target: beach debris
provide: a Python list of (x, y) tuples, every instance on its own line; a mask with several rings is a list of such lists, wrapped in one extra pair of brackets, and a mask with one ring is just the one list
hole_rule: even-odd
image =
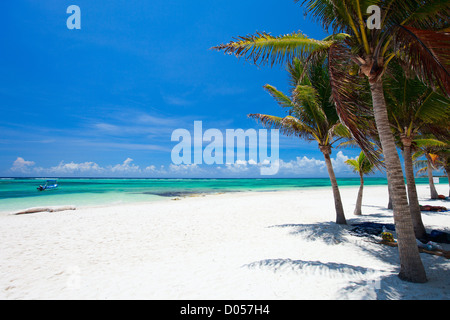
[[(447, 259), (450, 259), (450, 251), (447, 251), (440, 249), (440, 247), (435, 244), (430, 246), (422, 244), (419, 245), (419, 240), (418, 245), (419, 252), (439, 256), (441, 256)], [(393, 247), (397, 247), (399, 245), (395, 242), (390, 242), (382, 240), (382, 241), (378, 242), (381, 244), (386, 245)]]
[(421, 212), (422, 211), (429, 211), (440, 212), (447, 211), (447, 208), (442, 206), (438, 206), (424, 205), (425, 206), (420, 205)]
[(426, 243), (425, 244), (419, 241), (417, 241), (419, 248), (421, 248), (425, 249), (429, 251), (433, 251), (442, 250), (442, 247), (437, 244), (437, 243), (430, 241)]
[(76, 210), (76, 206), (53, 206), (51, 207), (36, 207), (30, 208), (16, 212), (12, 213), (12, 215), (18, 215), (29, 214), (47, 212), (56, 212), (72, 210)]
[(387, 228), (383, 226), (383, 227), (382, 231), (381, 236), (384, 241), (391, 242), (395, 242), (395, 240), (393, 234), (386, 229)]
[[(368, 237), (372, 242), (397, 248), (398, 244), (395, 240), (395, 226), (390, 224), (384, 224), (368, 222), (356, 224), (351, 225), (355, 227), (349, 231), (355, 235)], [(427, 234), (426, 239), (416, 239), (419, 252), (445, 257), (446, 259), (450, 259), (450, 251), (446, 251), (437, 243), (450, 243), (450, 234), (436, 230), (432, 230), (430, 234)], [(379, 240), (381, 236), (381, 240)]]
[(450, 234), (442, 231), (436, 230), (432, 230), (428, 236), (428, 240), (435, 242), (442, 243), (450, 244)]
[(384, 232), (390, 232), (394, 237), (395, 228), (394, 224), (385, 224), (369, 222), (362, 222), (364, 223), (352, 224), (353, 228), (349, 231), (354, 234), (358, 236), (374, 236), (378, 237), (379, 236)]

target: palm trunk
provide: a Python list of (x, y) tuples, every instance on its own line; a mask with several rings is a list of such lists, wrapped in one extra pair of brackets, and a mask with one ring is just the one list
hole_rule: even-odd
[(399, 277), (404, 280), (412, 282), (423, 283), (427, 281), (425, 269), (421, 260), (416, 240), (411, 216), (409, 208), (403, 174), (400, 159), (396, 149), (395, 141), (392, 133), (388, 117), (386, 104), (383, 90), (382, 79), (376, 81), (370, 81), (371, 90), (373, 102), (373, 107), (376, 124), (380, 139), (385, 160), (387, 172), (392, 194), (394, 218), (397, 236), (400, 262), (400, 270)]
[(363, 195), (364, 181), (363, 174), (360, 174), (360, 186), (357, 199), (355, 208), (354, 213), (354, 215), (362, 215), (362, 201)]
[(426, 231), (422, 219), (420, 207), (417, 192), (414, 175), (413, 164), (412, 160), (411, 147), (411, 139), (405, 138), (402, 141), (404, 148), (403, 154), (404, 156), (405, 173), (407, 184), (408, 197), (409, 201), (410, 210), (414, 228), (415, 235), (417, 239), (422, 239), (426, 238)]
[(426, 154), (427, 164), (427, 171), (429, 183), (431, 200), (432, 199), (438, 199), (438, 194), (435, 187), (433, 179), (433, 172), (431, 160), (428, 155), (429, 154)]
[(333, 168), (330, 156), (331, 150), (330, 146), (319, 146), (324, 155), (326, 165), (331, 183), (332, 187), (335, 204), (336, 216), (336, 224), (347, 224), (346, 221), (344, 211), (340, 194), (337, 182)]

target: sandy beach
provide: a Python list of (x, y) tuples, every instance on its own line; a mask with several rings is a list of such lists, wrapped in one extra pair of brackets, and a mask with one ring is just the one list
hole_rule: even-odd
[[(371, 186), (365, 188), (362, 217), (353, 216), (357, 187), (340, 188), (349, 226), (336, 226), (333, 199), (330, 188), (289, 191), (230, 193), (155, 202), (96, 208), (79, 208), (75, 211), (49, 212), (17, 216), (13, 215), (0, 215), (0, 299), (6, 299), (299, 299), (450, 299), (450, 261), (443, 257), (421, 253), (429, 281), (424, 284), (414, 284), (401, 281), (397, 276), (399, 269), (398, 249), (378, 244), (351, 233), (351, 224), (363, 222), (393, 223), (392, 211), (385, 209), (388, 201), (386, 186)], [(435, 229), (450, 232), (450, 212), (423, 212), (423, 221), (428, 231)], [(429, 187), (421, 185), (418, 189), (421, 204), (450, 206), (446, 201), (429, 201)], [(448, 194), (448, 185), (438, 185), (438, 193)], [(450, 250), (450, 245), (443, 244), (443, 250)]]

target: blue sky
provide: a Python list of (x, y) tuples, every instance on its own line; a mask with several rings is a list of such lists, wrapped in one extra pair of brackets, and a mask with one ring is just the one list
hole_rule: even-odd
[[(318, 39), (326, 37), (321, 27), (304, 16), (300, 5), (292, 0), (275, 1), (231, 0), (227, 1), (135, 0), (94, 1), (78, 0), (6, 0), (0, 2), (2, 41), (0, 55), (0, 176), (99, 176), (242, 177), (255, 175), (255, 170), (247, 162), (232, 166), (172, 166), (171, 150), (177, 143), (171, 141), (171, 133), (178, 128), (192, 129), (195, 121), (203, 121), (203, 128), (232, 129), (260, 129), (259, 125), (245, 116), (250, 113), (284, 114), (264, 89), (262, 85), (271, 84), (282, 90), (287, 90), (287, 75), (282, 67), (257, 67), (246, 62), (209, 49), (238, 36), (263, 31), (276, 35), (299, 31)], [(280, 140), (281, 176), (327, 176), (322, 157), (315, 144), (283, 136)], [(357, 156), (359, 149), (334, 150), (337, 176), (354, 176), (342, 163), (345, 159)], [(68, 30), (66, 8), (77, 4), (81, 10), (81, 30)]]

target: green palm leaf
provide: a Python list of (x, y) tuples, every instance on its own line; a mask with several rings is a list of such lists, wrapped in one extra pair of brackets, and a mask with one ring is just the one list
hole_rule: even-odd
[(374, 172), (374, 166), (369, 160), (366, 156), (364, 152), (361, 152), (357, 158), (355, 159), (349, 159), (345, 161), (346, 164), (350, 166), (353, 170), (355, 172), (360, 174), (361, 175), (366, 175)]
[(264, 87), (269, 93), (276, 101), (281, 107), (291, 109), (295, 108), (295, 105), (293, 101), (287, 96), (282, 92), (278, 90), (274, 87), (270, 85), (265, 85)]
[(414, 143), (418, 148), (433, 147), (448, 147), (448, 144), (442, 141), (441, 141), (434, 139), (413, 139)]
[(332, 40), (322, 41), (309, 38), (300, 32), (278, 36), (273, 36), (267, 33), (262, 33), (258, 32), (254, 35), (244, 36), (228, 43), (211, 48), (229, 54), (233, 54), (238, 57), (243, 57), (248, 60), (252, 60), (255, 64), (259, 63), (264, 64), (268, 63), (272, 65), (286, 61), (291, 61), (295, 58), (304, 57), (314, 51), (326, 51), (334, 41)]
[(268, 129), (278, 129), (283, 134), (287, 136), (295, 136), (303, 138), (310, 140), (316, 140), (314, 129), (303, 123), (302, 123), (296, 118), (291, 116), (287, 116), (283, 118), (275, 116), (262, 114), (249, 114), (248, 117), (257, 120), (262, 124)]

